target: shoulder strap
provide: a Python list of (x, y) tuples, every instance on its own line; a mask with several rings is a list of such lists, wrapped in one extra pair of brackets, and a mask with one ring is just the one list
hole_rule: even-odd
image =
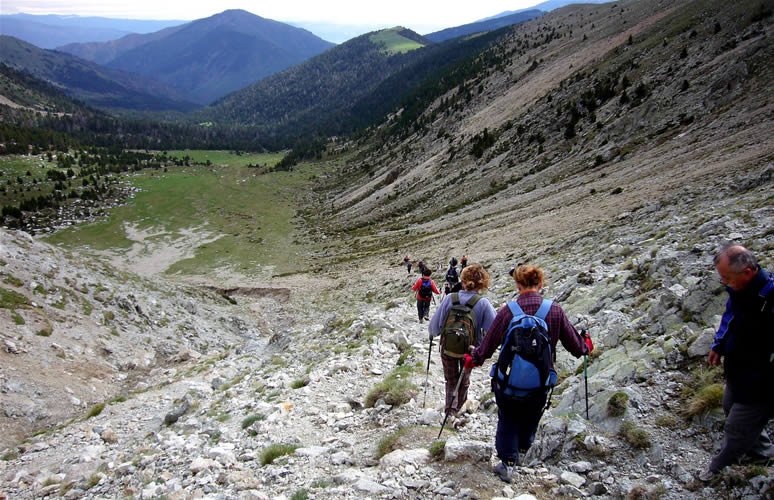
[(455, 292), (451, 294), (452, 301), (452, 305), (455, 306), (460, 304), (459, 298), (459, 294)]
[(476, 294), (470, 298), (467, 302), (466, 305), (470, 307), (471, 309), (475, 307), (475, 306), (481, 298), (480, 294)]
[(508, 302), (508, 306), (512, 313), (514, 318), (525, 314), (524, 312), (515, 300)]
[(547, 299), (543, 299), (540, 307), (537, 311), (534, 316), (539, 318), (545, 321), (552, 305), (554, 301)]

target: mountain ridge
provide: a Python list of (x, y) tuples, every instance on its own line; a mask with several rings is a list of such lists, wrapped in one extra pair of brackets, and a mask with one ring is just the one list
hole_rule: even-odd
[(53, 83), (74, 97), (96, 107), (162, 110), (168, 109), (179, 110), (191, 110), (196, 106), (184, 100), (175, 90), (147, 78), (100, 66), (96, 64), (65, 53), (39, 48), (15, 38), (2, 35), (0, 41), (3, 49), (0, 53), (0, 62), (27, 72), (36, 77)]
[(185, 93), (201, 104), (206, 104), (215, 99), (320, 53), (334, 46), (305, 30), (254, 15), (242, 10), (230, 10), (207, 18), (194, 21), (160, 39), (156, 39), (119, 54), (116, 58), (105, 64), (109, 67), (153, 77)]

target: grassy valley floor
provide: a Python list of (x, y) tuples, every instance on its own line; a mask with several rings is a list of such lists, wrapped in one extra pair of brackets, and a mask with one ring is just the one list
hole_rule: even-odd
[(282, 154), (240, 154), (218, 151), (175, 151), (169, 153), (171, 157), (188, 158), (197, 164), (189, 166), (171, 166), (164, 170), (146, 170), (132, 175), (129, 180), (139, 191), (126, 205), (112, 209), (107, 219), (93, 223), (73, 226), (45, 238), (49, 242), (72, 249), (88, 248), (108, 256), (122, 267), (144, 275), (151, 275), (160, 272), (204, 279), (217, 277), (218, 282), (239, 276), (262, 277), (295, 271), (304, 251), (295, 236), (294, 217), (296, 213), (297, 193), (305, 191), (315, 174), (313, 167), (301, 167), (291, 172), (270, 171), (281, 158)]

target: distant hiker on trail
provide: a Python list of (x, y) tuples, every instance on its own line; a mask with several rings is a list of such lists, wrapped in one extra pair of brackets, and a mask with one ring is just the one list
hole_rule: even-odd
[(496, 433), (496, 450), (501, 463), (494, 468), (494, 472), (505, 482), (512, 482), (513, 467), (519, 464), (520, 455), (526, 452), (532, 445), (539, 422), (556, 379), (556, 374), (553, 368), (556, 344), (560, 339), (562, 344), (573, 356), (578, 357), (591, 352), (594, 347), (589, 336), (582, 337), (573, 326), (560, 306), (552, 301), (544, 299), (539, 293), (544, 284), (544, 273), (538, 266), (520, 265), (513, 274), (519, 293), (518, 298), (499, 310), (482, 344), (464, 358), (465, 370), (481, 365), (503, 344), (498, 361), (492, 368), (492, 386), (498, 408), (498, 423)]
[(412, 263), (410, 259), (409, 255), (405, 255), (403, 259), (403, 264), (407, 269), (407, 274), (411, 274)]
[[(480, 265), (474, 263), (464, 269), (461, 276), (462, 282), (462, 291), (447, 295), (439, 305), (429, 325), (429, 339), (440, 336), (440, 348), (445, 380), (445, 413), (453, 419), (452, 426), (458, 426), (464, 423), (457, 414), (467, 399), (470, 375), (470, 370), (463, 370), (463, 356), (470, 352), (471, 348), (480, 345), (495, 316), (495, 311), (490, 302), (478, 294), (490, 286), (490, 274)], [(459, 388), (455, 398), (455, 390), (459, 381)]]
[(433, 294), (441, 294), (434, 282), (430, 277), (432, 272), (426, 267), (423, 272), (422, 277), (418, 279), (412, 287), (412, 291), (416, 292), (417, 306), (419, 322), (421, 323), (425, 320), (429, 320), (429, 315), (430, 303), (433, 298)]
[(448, 269), (445, 276), (445, 283), (448, 284), (448, 293), (447, 288), (446, 284), (444, 287), (446, 294), (451, 293), (459, 291), (461, 289), (461, 285), (459, 281), (459, 275), (457, 269), (457, 260), (454, 256), (450, 260)]
[(417, 264), (420, 274), (424, 276), (425, 271), (430, 271), (430, 268), (426, 266), (426, 265), (423, 260), (420, 260)]
[(766, 431), (768, 423), (774, 415), (774, 398), (771, 391), (774, 386), (774, 277), (766, 270), (761, 268), (753, 254), (743, 246), (735, 245), (722, 249), (714, 259), (716, 270), (729, 295), (723, 315), (708, 356), (708, 365), (717, 366), (724, 357), (724, 371), (726, 382), (722, 405), (726, 418), (721, 449), (712, 459), (707, 470), (698, 476), (701, 481), (710, 481), (725, 467), (736, 463), (746, 455), (750, 459), (771, 460), (774, 456), (774, 449)]
[(460, 260), (460, 273), (466, 267), (468, 263), (468, 259), (467, 255), (463, 255)]

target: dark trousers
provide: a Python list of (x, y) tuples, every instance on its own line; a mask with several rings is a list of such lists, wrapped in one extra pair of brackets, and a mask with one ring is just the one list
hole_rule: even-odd
[(774, 449), (765, 428), (768, 422), (773, 416), (771, 406), (751, 405), (734, 402), (732, 392), (726, 384), (723, 400), (723, 408), (726, 415), (723, 438), (720, 451), (713, 458), (708, 469), (713, 472), (718, 472), (725, 467), (736, 463), (746, 454), (754, 456), (774, 458)]
[(495, 440), (495, 444), (498, 457), (504, 462), (512, 462), (519, 465), (519, 455), (526, 452), (531, 446), (534, 440), (537, 428), (545, 406), (547, 394), (539, 394), (528, 399), (518, 401), (508, 400), (500, 397), (496, 394), (496, 400), (498, 407), (498, 422)]
[[(445, 414), (448, 413), (454, 415), (458, 412), (467, 399), (467, 395), (470, 382), (470, 371), (463, 370), (463, 364), (461, 359), (455, 358), (442, 353), (441, 356), (445, 380)], [(463, 377), (457, 394), (457, 400), (454, 402), (454, 392), (461, 373)]]
[(429, 317), (430, 304), (430, 300), (421, 300), (417, 299), (417, 306), (418, 316), (420, 320), (426, 317)]

